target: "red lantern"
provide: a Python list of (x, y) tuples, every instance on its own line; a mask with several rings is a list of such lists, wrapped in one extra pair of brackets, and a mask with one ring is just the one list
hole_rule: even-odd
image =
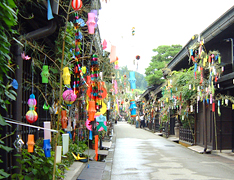
[(71, 6), (72, 4), (73, 9), (76, 11), (80, 10), (82, 6), (82, 1), (80, 0), (73, 0)]

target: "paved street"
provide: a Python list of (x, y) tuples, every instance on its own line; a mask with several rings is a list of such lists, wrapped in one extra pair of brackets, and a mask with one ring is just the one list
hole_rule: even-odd
[(115, 126), (116, 142), (113, 162), (112, 169), (111, 180), (146, 180), (150, 179), (163, 180), (203, 180), (228, 180), (234, 179), (234, 161), (214, 154), (199, 154), (181, 145), (170, 141), (164, 138), (142, 129), (136, 128), (132, 125), (128, 124), (125, 122), (119, 122)]

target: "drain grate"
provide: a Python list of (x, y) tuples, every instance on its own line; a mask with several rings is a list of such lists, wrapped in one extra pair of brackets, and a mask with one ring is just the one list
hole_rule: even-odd
[(167, 147), (176, 147), (173, 145), (164, 145)]

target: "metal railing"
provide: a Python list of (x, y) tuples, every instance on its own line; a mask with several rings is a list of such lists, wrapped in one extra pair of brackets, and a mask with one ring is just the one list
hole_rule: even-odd
[(180, 127), (179, 134), (179, 139), (183, 141), (184, 141), (194, 144), (194, 142), (193, 129), (192, 131), (189, 129)]

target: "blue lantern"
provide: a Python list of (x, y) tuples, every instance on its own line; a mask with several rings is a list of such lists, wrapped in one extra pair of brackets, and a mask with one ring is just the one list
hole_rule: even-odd
[(44, 139), (43, 148), (45, 155), (45, 157), (51, 157), (51, 148), (52, 148), (50, 144), (50, 139)]
[(135, 103), (135, 100), (130, 100), (130, 108), (129, 108), (131, 111), (131, 117), (136, 117), (136, 113), (137, 107)]
[(130, 78), (129, 79), (131, 89), (136, 89), (136, 83), (135, 72), (134, 71), (129, 73), (130, 74)]

